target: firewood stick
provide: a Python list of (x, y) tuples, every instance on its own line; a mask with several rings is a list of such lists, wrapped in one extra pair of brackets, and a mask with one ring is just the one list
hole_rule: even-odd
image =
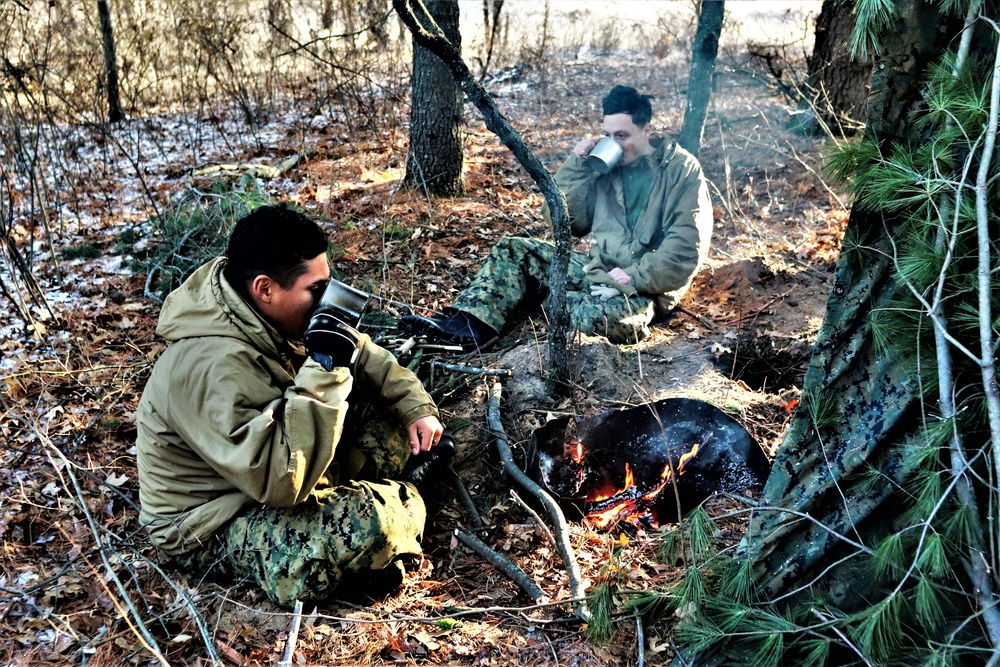
[(572, 597), (579, 601), (574, 603), (574, 610), (578, 618), (585, 623), (590, 621), (590, 613), (586, 603), (586, 593), (583, 586), (579, 566), (572, 549), (568, 527), (562, 511), (552, 497), (515, 465), (500, 418), (500, 408), (501, 386), (499, 382), (494, 382), (490, 388), (487, 410), (487, 420), (494, 434), (498, 451), (505, 471), (525, 489), (534, 495), (544, 505), (555, 525), (556, 545), (566, 567)]
[(300, 626), (302, 609), (303, 605), (301, 601), (297, 600), (294, 607), (293, 616), (283, 658), (279, 663), (279, 667), (291, 667), (297, 641), (297, 638)]
[(545, 597), (544, 592), (528, 575), (515, 564), (470, 533), (456, 529), (455, 534), (458, 539), (501, 571), (516, 584), (536, 602)]
[(513, 500), (529, 513), (529, 514), (536, 524), (544, 533), (552, 545), (557, 545), (556, 540), (549, 529), (536, 511), (532, 508), (511, 488), (510, 493)]
[(476, 529), (483, 528), (485, 525), (474, 503), (464, 482), (451, 465), (445, 467), (445, 474), (447, 475), (452, 486), (455, 490), (470, 517), (473, 524)]

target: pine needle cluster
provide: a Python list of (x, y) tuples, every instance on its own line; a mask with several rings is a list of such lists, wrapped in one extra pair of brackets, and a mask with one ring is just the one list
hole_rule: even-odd
[(257, 186), (249, 190), (234, 187), (223, 181), (217, 181), (205, 191), (191, 189), (169, 209), (151, 219), (152, 243), (147, 245), (145, 250), (133, 250), (132, 254), (138, 260), (140, 271), (148, 276), (147, 292), (162, 299), (197, 268), (206, 262), (224, 253), (229, 236), (236, 221), (258, 207), (270, 203), (266, 195)]

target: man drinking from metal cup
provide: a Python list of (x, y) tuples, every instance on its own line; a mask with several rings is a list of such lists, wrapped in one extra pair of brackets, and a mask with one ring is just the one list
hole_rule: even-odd
[[(574, 251), (570, 260), (567, 299), (572, 326), (583, 333), (604, 335), (614, 343), (632, 343), (644, 338), (655, 315), (672, 309), (688, 289), (709, 248), (713, 219), (707, 184), (697, 159), (675, 143), (653, 134), (651, 98), (633, 88), (617, 85), (602, 99), (604, 139), (591, 138), (580, 140), (554, 178), (567, 201), (571, 231), (578, 236), (591, 235), (593, 242), (589, 255)], [(533, 238), (505, 237), (492, 248), (474, 280), (439, 317), (406, 316), (398, 321), (401, 333), (426, 337), (430, 342), (461, 345), (468, 350), (482, 349), (496, 339), (514, 310), (546, 308), (548, 272), (555, 248), (551, 242)]]

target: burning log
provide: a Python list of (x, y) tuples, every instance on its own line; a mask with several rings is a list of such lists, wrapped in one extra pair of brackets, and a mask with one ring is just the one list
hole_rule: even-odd
[(563, 418), (551, 421), (533, 433), (528, 456), (528, 472), (576, 518), (584, 518), (601, 528), (623, 519), (635, 524), (654, 525), (675, 521), (714, 493), (738, 491), (763, 485), (771, 466), (761, 448), (737, 421), (706, 402), (676, 397), (636, 408), (607, 413), (584, 419)]
[(586, 506), (588, 516), (593, 515), (602, 514), (619, 506), (630, 503), (634, 505), (644, 497), (637, 487), (633, 485), (620, 493), (605, 499), (588, 501)]

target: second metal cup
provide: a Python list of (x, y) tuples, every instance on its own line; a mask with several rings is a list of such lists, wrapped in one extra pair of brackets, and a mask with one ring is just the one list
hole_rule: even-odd
[(611, 138), (606, 136), (600, 139), (588, 155), (586, 159), (587, 163), (597, 172), (601, 174), (605, 174), (612, 170), (622, 156), (623, 150), (621, 146)]

